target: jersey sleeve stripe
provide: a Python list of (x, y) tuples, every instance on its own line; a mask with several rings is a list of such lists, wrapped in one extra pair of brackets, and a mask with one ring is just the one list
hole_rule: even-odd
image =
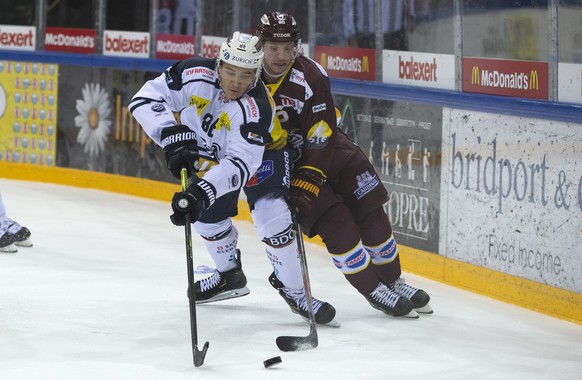
[[(149, 98), (141, 97), (137, 97), (139, 98), (134, 98), (130, 103), (130, 107), (129, 109), (131, 113), (137, 108), (150, 103), (154, 102), (161, 103), (165, 103), (165, 101), (163, 100), (158, 100)], [(137, 103), (140, 99), (142, 101), (138, 103)]]

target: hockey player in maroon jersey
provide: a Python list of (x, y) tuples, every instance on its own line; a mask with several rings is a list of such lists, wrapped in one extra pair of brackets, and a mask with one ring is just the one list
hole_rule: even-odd
[[(264, 45), (265, 55), (261, 77), (275, 99), (278, 119), (288, 134), (288, 141), (297, 149), (291, 183), (290, 204), (306, 234), (311, 237), (320, 235), (336, 266), (350, 283), (366, 298), (373, 307), (393, 316), (418, 318), (418, 313), (433, 313), (429, 303), (430, 298), (425, 291), (408, 285), (401, 276), (401, 269), (397, 247), (388, 217), (382, 206), (388, 199), (388, 194), (374, 168), (362, 151), (337, 128), (336, 112), (330, 88), (330, 81), (323, 67), (299, 53), (301, 41), (298, 28), (292, 15), (280, 12), (268, 12), (261, 17), (256, 31)], [(277, 285), (271, 275), (271, 284)]]

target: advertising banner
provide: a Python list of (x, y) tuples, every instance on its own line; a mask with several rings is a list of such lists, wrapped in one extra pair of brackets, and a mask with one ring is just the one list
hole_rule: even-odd
[(397, 242), (422, 250), (438, 253), (439, 231), (441, 129), (441, 107), (336, 95), (336, 106), (343, 112), (340, 127), (363, 151), (374, 165), (377, 172), (390, 195), (390, 199), (385, 208), (390, 218)]
[(547, 62), (470, 58), (463, 58), (462, 79), (463, 91), (477, 93), (539, 99), (547, 100), (549, 95), (548, 88), (548, 83), (549, 79)]
[(134, 32), (110, 30), (105, 30), (103, 38), (103, 55), (131, 57), (138, 58), (149, 58), (150, 46), (150, 32)]
[(32, 26), (1, 25), (0, 26), (0, 49), (27, 51), (34, 51), (36, 47), (36, 28)]
[(558, 101), (563, 102), (582, 104), (582, 64), (564, 63), (558, 63)]
[(330, 77), (344, 78), (366, 80), (375, 81), (376, 77), (376, 49), (352, 48), (322, 46), (315, 46), (314, 55), (313, 59), (321, 65), (327, 72)]
[(442, 220), (441, 225), (447, 227), (440, 252), (446, 252), (448, 257), (552, 286), (582, 293), (582, 125), (510, 116), (446, 109), (443, 117), (444, 141), (442, 156), (443, 186)]
[(56, 126), (58, 102), (59, 66), (54, 64), (6, 61), (0, 61), (0, 160), (6, 162), (25, 163), (51, 166), (55, 165), (56, 138), (57, 132)]
[(177, 61), (191, 57), (195, 55), (195, 36), (189, 35), (159, 34), (156, 37), (156, 58), (161, 59), (168, 59)]
[(218, 57), (221, 45), (225, 40), (226, 42), (226, 37), (213, 36), (209, 36), (203, 35), (201, 39), (202, 46), (201, 53), (203, 57), (210, 58), (214, 58)]
[(435, 54), (387, 50), (382, 50), (383, 57), (382, 68), (383, 76), (382, 81), (387, 83), (453, 90), (455, 89), (455, 59), (454, 55)]
[(45, 31), (45, 36), (44, 49), (47, 51), (55, 51), (86, 54), (93, 54), (96, 50), (96, 31), (92, 29), (62, 28), (58, 27), (47, 27)]

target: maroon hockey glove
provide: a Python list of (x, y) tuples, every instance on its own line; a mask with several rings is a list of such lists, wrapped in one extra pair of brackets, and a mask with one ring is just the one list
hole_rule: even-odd
[(194, 176), (193, 179), (193, 183), (182, 192), (176, 192), (173, 197), (172, 202), (172, 208), (174, 212), (170, 217), (173, 224), (178, 226), (182, 226), (186, 224), (186, 216), (188, 215), (192, 224), (200, 218), (204, 210), (211, 206), (214, 203), (216, 191), (212, 185), (204, 180)]
[(300, 167), (292, 178), (290, 192), (290, 206), (293, 211), (300, 216), (306, 217), (310, 212), (319, 194), (320, 188), (324, 184), (325, 180), (324, 174), (314, 168)]
[(197, 171), (199, 155), (196, 134), (185, 125), (177, 125), (170, 127), (164, 128), (161, 133), (161, 144), (165, 153), (167, 167), (175, 178), (180, 179), (180, 171), (184, 166), (188, 171), (188, 176), (191, 177)]

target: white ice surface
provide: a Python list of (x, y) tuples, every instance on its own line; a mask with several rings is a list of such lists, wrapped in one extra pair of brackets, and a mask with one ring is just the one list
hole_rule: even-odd
[[(319, 328), (319, 348), (305, 352), (285, 353), (276, 349), (275, 338), (280, 335), (308, 335), (309, 325), (291, 312), (267, 280), (271, 268), (250, 222), (237, 221), (244, 267), (251, 291), (248, 297), (197, 306), (199, 343), (211, 342), (203, 367), (195, 368), (192, 363), (190, 325), (186, 293), (187, 277), (183, 228), (173, 226), (169, 220), (170, 206), (166, 203), (111, 193), (50, 184), (0, 179), (0, 188), (9, 216), (31, 229), (34, 248), (20, 248), (17, 254), (0, 254), (0, 380), (181, 379), (399, 379), (582, 379), (582, 326), (550, 317), (406, 273), (407, 282), (428, 290), (435, 313), (413, 321), (391, 318), (370, 307), (333, 266), (323, 247), (307, 244), (309, 269), (315, 296), (330, 302), (336, 307), (342, 328)], [(212, 264), (198, 237), (194, 236), (194, 265)], [(280, 355), (284, 363), (266, 370), (262, 361)]]

